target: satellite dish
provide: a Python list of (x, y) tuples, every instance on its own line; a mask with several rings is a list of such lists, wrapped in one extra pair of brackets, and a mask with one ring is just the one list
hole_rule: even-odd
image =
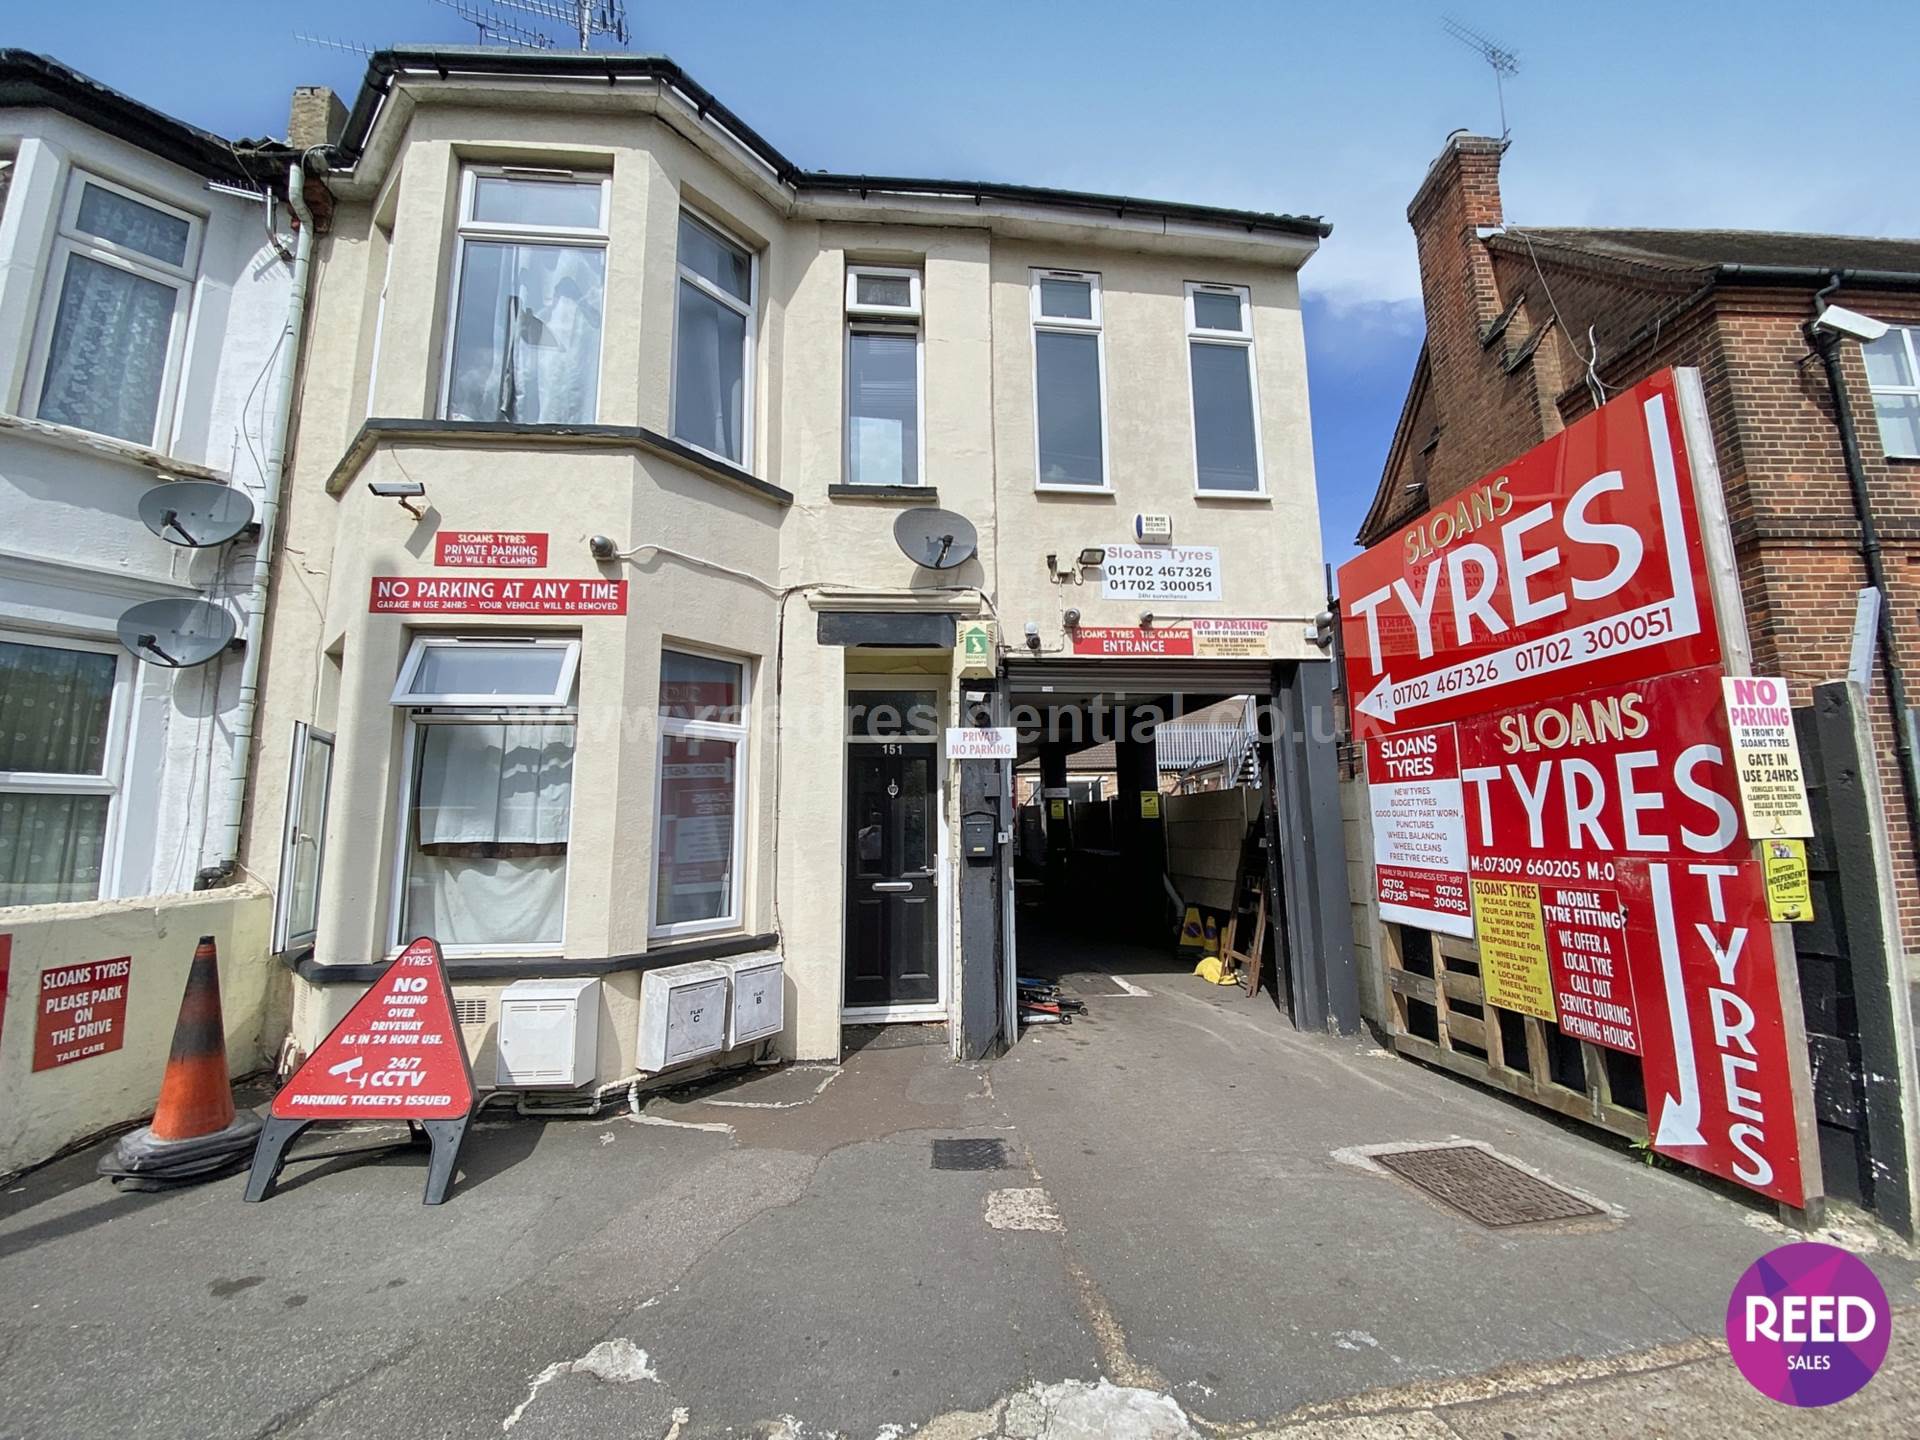
[(894, 531), (896, 542), (907, 556), (920, 566), (940, 570), (955, 568), (971, 558), (977, 550), (977, 534), (971, 522), (959, 514), (941, 509), (916, 509), (904, 510), (895, 522)]
[(224, 543), (240, 534), (254, 519), (253, 503), (244, 492), (220, 483), (204, 481), (176, 481), (158, 485), (145, 492), (137, 504), (141, 519), (154, 534), (173, 544), (195, 549)]
[(169, 668), (186, 668), (206, 663), (233, 642), (238, 628), (228, 611), (204, 599), (168, 598), (144, 602), (124, 612), (116, 627), (120, 643), (137, 658)]

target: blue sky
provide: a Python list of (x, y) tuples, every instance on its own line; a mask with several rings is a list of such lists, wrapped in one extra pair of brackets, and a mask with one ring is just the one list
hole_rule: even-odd
[[(1343, 559), (1376, 482), (1421, 336), (1417, 273), (1403, 209), (1452, 129), (1498, 130), (1494, 90), (1487, 66), (1441, 33), (1440, 16), (1451, 13), (1520, 53), (1522, 72), (1506, 88), (1513, 143), (1502, 178), (1508, 216), (1514, 223), (1695, 226), (1920, 235), (1920, 97), (1910, 61), (1920, 50), (1920, 5), (1908, 0), (1680, 5), (1635, 0), (1599, 7), (1483, 0), (1348, 0), (1339, 4), (1045, 0), (923, 1), (757, 0), (668, 5), (632, 0), (633, 49), (670, 54), (801, 165), (840, 170), (1006, 180), (1327, 216), (1336, 233), (1303, 272), (1316, 457), (1328, 559)], [(336, 0), (325, 7), (236, 0), (90, 0), (86, 3), (10, 5), (3, 43), (44, 51), (156, 107), (228, 135), (281, 134), (293, 84), (329, 83), (351, 98), (365, 63), (296, 41), (297, 30), (368, 44), (472, 41), (473, 27), (429, 0)], [(1877, 77), (1876, 56), (1901, 61)]]

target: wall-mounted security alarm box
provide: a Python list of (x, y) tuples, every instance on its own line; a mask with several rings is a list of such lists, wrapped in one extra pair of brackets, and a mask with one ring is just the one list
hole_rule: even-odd
[(644, 1071), (660, 1071), (725, 1049), (730, 973), (726, 967), (713, 962), (693, 962), (646, 972), (642, 977), (637, 1066)]
[(717, 962), (732, 972), (731, 997), (726, 1028), (726, 1044), (729, 1049), (777, 1035), (783, 1027), (784, 984), (782, 956), (776, 953), (761, 952)]
[(500, 1088), (574, 1088), (591, 1082), (596, 1075), (600, 982), (593, 978), (524, 979), (507, 986), (500, 996), (497, 1040), (496, 1085)]
[(995, 853), (998, 836), (997, 818), (989, 813), (963, 816), (961, 840), (962, 852), (967, 859), (991, 859)]
[(1172, 518), (1170, 514), (1158, 513), (1141, 513), (1134, 516), (1134, 530), (1136, 539), (1142, 543), (1170, 544), (1172, 540)]

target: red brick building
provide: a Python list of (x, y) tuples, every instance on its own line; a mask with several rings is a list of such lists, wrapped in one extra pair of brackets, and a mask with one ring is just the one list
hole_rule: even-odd
[(1902, 676), (1909, 707), (1920, 700), (1920, 241), (1729, 231), (1527, 228), (1506, 224), (1499, 182), (1502, 141), (1460, 134), (1437, 157), (1407, 211), (1418, 245), (1427, 332), (1379, 487), (1358, 539), (1370, 545), (1592, 410), (1599, 400), (1666, 366), (1694, 366), (1701, 372), (1722, 474), (1758, 674), (1784, 674), (1803, 704), (1814, 685), (1846, 674), (1858, 593), (1870, 583), (1863, 524), (1840, 439), (1826, 367), (1804, 328), (1823, 302), (1842, 305), (1894, 327), (1868, 347), (1848, 338), (1835, 345), (1854, 422), (1868, 510), (1881, 546), (1894, 665), (1878, 664), (1871, 699), (1906, 950), (1920, 951), (1920, 874), (1910, 817), (1917, 802), (1898, 752), (1890, 686)]

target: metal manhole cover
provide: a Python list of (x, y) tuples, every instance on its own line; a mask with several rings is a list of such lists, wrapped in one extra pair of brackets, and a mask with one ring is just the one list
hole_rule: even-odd
[(1580, 1197), (1523, 1171), (1476, 1146), (1443, 1146), (1372, 1153), (1370, 1158), (1480, 1224), (1493, 1228), (1573, 1219), (1604, 1213)]
[(989, 1138), (966, 1138), (962, 1139), (936, 1139), (932, 1141), (932, 1168), (936, 1170), (963, 1171), (981, 1171), (1005, 1168), (1007, 1164), (1005, 1141)]

